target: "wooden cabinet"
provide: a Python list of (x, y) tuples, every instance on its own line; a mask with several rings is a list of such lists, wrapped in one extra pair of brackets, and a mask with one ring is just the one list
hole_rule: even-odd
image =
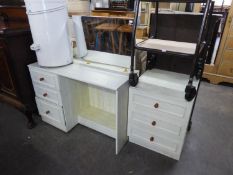
[(32, 38), (29, 25), (26, 16), (26, 9), (23, 7), (5, 7), (1, 6), (0, 9), (2, 14), (4, 14), (1, 19), (8, 17), (8, 20), (1, 20), (0, 23), (0, 101), (7, 103), (17, 108), (26, 114), (29, 121), (29, 127), (32, 127), (34, 124), (32, 118), (32, 112), (37, 111), (37, 109), (34, 97), (34, 92), (29, 72), (27, 65), (31, 63), (36, 62), (36, 57), (34, 53), (30, 50), (30, 46), (32, 43)]
[(229, 77), (233, 77), (233, 62), (227, 61), (223, 61), (220, 66), (218, 72), (220, 75), (228, 76)]
[(233, 5), (232, 3), (231, 7), (225, 27), (223, 35), (221, 41), (219, 49), (216, 60), (214, 65), (206, 65), (205, 68), (204, 72), (203, 77), (207, 79), (212, 83), (214, 84), (218, 84), (222, 82), (233, 83), (233, 20), (232, 22), (233, 14)]
[(1, 91), (11, 96), (16, 97), (16, 93), (15, 84), (12, 76), (11, 75), (9, 67), (7, 61), (7, 56), (4, 50), (4, 46), (0, 43), (0, 91)]

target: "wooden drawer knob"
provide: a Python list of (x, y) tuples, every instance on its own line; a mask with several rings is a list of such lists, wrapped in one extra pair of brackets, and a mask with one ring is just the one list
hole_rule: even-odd
[(152, 126), (155, 126), (156, 125), (156, 121), (153, 121), (152, 124)]
[(154, 105), (155, 108), (158, 108), (159, 106), (158, 102), (157, 104), (156, 102)]
[(154, 141), (154, 137), (150, 137), (150, 141), (153, 142)]
[(51, 111), (46, 111), (47, 116), (50, 112)]
[(43, 77), (38, 80), (43, 81), (44, 81), (44, 78)]
[(46, 97), (49, 95), (46, 93), (44, 93), (43, 96)]

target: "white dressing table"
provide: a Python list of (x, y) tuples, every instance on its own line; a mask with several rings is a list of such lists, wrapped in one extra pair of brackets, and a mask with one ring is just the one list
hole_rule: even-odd
[[(81, 124), (109, 136), (115, 139), (116, 143), (116, 154), (118, 154), (127, 140), (127, 124), (128, 102), (128, 71), (130, 58), (126, 56), (117, 55), (106, 53), (95, 51), (89, 51), (89, 54), (85, 57), (85, 61), (75, 60), (73, 64), (67, 66), (55, 68), (47, 68), (41, 67), (36, 63), (29, 65), (32, 80), (36, 95), (36, 100), (40, 115), (42, 116), (42, 120), (66, 132), (72, 129), (76, 124)], [(105, 64), (93, 63), (96, 61), (99, 61)], [(110, 58), (114, 58), (117, 56), (117, 60)], [(101, 59), (97, 60), (99, 56)]]

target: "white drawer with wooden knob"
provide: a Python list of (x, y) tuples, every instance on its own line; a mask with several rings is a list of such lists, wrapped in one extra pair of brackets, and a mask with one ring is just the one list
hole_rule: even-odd
[(182, 116), (180, 115), (175, 115), (175, 114), (168, 111), (164, 111), (158, 110), (152, 108), (148, 108), (147, 106), (139, 104), (133, 103), (129, 106), (133, 108), (132, 112), (133, 111), (141, 113), (143, 112), (143, 114), (150, 116), (155, 116), (161, 119), (163, 119), (170, 122), (171, 123), (175, 122), (175, 123), (179, 122), (177, 123), (183, 123), (183, 122), (185, 119), (183, 115)]
[(34, 85), (35, 83), (48, 88), (56, 90), (59, 90), (59, 85), (57, 76), (53, 74), (40, 70), (41, 69), (30, 68), (30, 74)]
[(158, 111), (161, 112), (168, 113), (172, 115), (176, 116), (179, 118), (183, 118), (184, 116), (185, 111), (185, 107), (179, 104), (170, 103), (170, 102), (163, 100), (158, 99), (155, 97), (146, 96), (137, 94), (133, 94), (132, 100), (134, 104), (137, 104), (145, 107), (149, 109), (154, 112)]
[(58, 106), (46, 101), (36, 97), (36, 101), (38, 109), (43, 121), (44, 121), (66, 132), (67, 132), (67, 130), (65, 126), (65, 120), (62, 107)]
[(40, 98), (53, 103), (58, 105), (62, 106), (62, 102), (60, 94), (60, 92), (55, 90), (52, 90), (48, 88), (46, 88), (42, 86), (40, 86), (36, 84), (34, 84), (34, 88), (36, 96)]
[(133, 128), (132, 130), (131, 137), (129, 138), (131, 142), (135, 143), (141, 146), (145, 147), (154, 151), (158, 151), (159, 149), (159, 152), (168, 153), (170, 154), (172, 151), (172, 153), (176, 153), (178, 150), (179, 146), (178, 142), (174, 141), (170, 139), (164, 138), (154, 133), (146, 132), (140, 129), (135, 129)]
[[(184, 98), (184, 94), (183, 91), (177, 91), (166, 88), (161, 87), (157, 86), (153, 86), (146, 84), (140, 84), (140, 83), (136, 86), (138, 87), (131, 87), (130, 91), (134, 94), (138, 94), (142, 96), (148, 96), (153, 98), (160, 99), (170, 102), (174, 104), (178, 104), (182, 106), (186, 106), (186, 102)], [(154, 94), (153, 95), (153, 96), (150, 95)], [(151, 93), (148, 93), (149, 92)]]
[(156, 116), (152, 116), (141, 113), (136, 112), (132, 112), (130, 121), (131, 125), (130, 127), (133, 128), (139, 128), (144, 131), (155, 133), (157, 133), (162, 136), (168, 138), (177, 140), (181, 139), (185, 132), (184, 133), (185, 128), (183, 126), (182, 128), (182, 123), (177, 122), (175, 123), (161, 119), (160, 118)]

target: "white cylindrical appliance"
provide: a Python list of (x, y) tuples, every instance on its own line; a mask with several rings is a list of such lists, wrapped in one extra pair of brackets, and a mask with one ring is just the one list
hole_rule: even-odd
[(71, 46), (71, 42), (69, 38), (68, 23), (68, 12), (64, 0), (25, 0), (25, 4), (27, 9), (27, 13), (31, 30), (34, 43), (31, 45), (31, 49), (35, 51), (37, 56), (38, 63), (40, 66), (51, 67), (63, 66), (72, 63), (73, 57)]

